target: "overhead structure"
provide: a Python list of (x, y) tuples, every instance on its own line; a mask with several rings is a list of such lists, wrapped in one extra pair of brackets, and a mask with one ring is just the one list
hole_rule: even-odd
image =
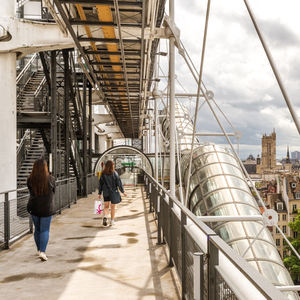
[[(131, 0), (127, 1), (81, 0), (54, 0), (59, 16), (63, 20), (79, 51), (78, 61), (86, 70), (94, 84), (94, 88), (102, 101), (106, 104), (109, 111), (113, 114), (115, 123), (120, 129), (125, 138), (138, 138), (141, 119), (139, 115), (143, 115), (149, 82), (148, 79), (153, 71), (153, 64), (146, 61), (146, 53), (150, 54), (156, 51), (157, 43), (152, 43), (150, 31), (150, 27), (154, 29), (161, 24), (164, 12), (164, 0), (158, 5), (151, 2)], [(160, 7), (159, 13), (154, 7)]]

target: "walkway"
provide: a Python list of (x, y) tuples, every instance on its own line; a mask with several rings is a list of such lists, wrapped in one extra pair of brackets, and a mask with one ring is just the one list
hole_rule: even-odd
[(73, 300), (82, 299), (91, 300), (96, 299), (121, 300), (148, 299), (180, 299), (180, 287), (174, 269), (168, 267), (167, 259), (168, 255), (166, 247), (161, 245), (156, 245), (157, 237), (157, 229), (153, 214), (149, 213), (149, 204), (142, 191), (142, 187), (126, 187), (127, 197), (124, 197), (116, 212), (116, 225), (112, 227), (103, 227), (100, 217), (92, 214), (94, 200), (98, 197), (96, 193), (79, 200), (77, 204), (53, 219), (47, 251), (48, 261), (43, 263), (36, 255), (36, 251), (32, 234), (27, 236), (11, 246), (9, 250), (0, 251), (0, 299), (8, 300), (13, 299)]

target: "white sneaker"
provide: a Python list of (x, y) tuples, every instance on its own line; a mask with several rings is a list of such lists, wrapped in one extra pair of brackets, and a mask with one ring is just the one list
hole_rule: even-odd
[(111, 226), (114, 226), (115, 224), (114, 220), (113, 219), (110, 223)]
[(40, 252), (39, 257), (42, 261), (47, 261), (48, 259), (45, 253)]

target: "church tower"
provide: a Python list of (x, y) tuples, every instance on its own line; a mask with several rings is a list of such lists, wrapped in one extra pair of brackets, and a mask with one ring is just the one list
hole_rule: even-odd
[(275, 171), (276, 169), (276, 137), (275, 128), (272, 134), (268, 136), (265, 133), (262, 138), (262, 150), (261, 159), (260, 172), (263, 172), (268, 171), (266, 172)]

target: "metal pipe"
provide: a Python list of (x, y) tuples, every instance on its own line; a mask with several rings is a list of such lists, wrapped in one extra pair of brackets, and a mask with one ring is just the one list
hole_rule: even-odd
[[(198, 83), (197, 99), (195, 113), (194, 124), (192, 142), (190, 160), (188, 171), (188, 176), (187, 187), (189, 187), (192, 164), (194, 145), (196, 128), (198, 111), (199, 101), (201, 89), (202, 76), (203, 70), (204, 60), (206, 41), (207, 32), (210, 6), (210, 0), (208, 0), (207, 7), (206, 18), (204, 34), (203, 41), (203, 49), (201, 58), (200, 71)], [(186, 193), (185, 201), (185, 205), (187, 205), (188, 197), (188, 193)]]
[[(169, 75), (170, 97), (170, 102), (169, 106), (170, 114), (170, 194), (175, 198), (175, 182), (176, 162), (175, 151), (176, 147), (175, 132), (176, 128), (175, 111), (175, 57), (175, 39), (173, 35), (169, 39)], [(175, 23), (175, 5), (174, 0), (170, 0), (169, 5), (169, 12), (170, 22)]]
[(244, 0), (246, 6), (253, 23), (254, 26), (262, 44), (268, 59), (273, 71), (277, 81), (290, 112), (295, 124), (299, 134), (300, 134), (300, 126), (299, 117), (296, 112), (292, 102), (291, 101), (289, 97), (281, 77), (277, 68), (274, 60), (265, 40), (260, 30), (252, 10), (247, 0)]
[(197, 216), (197, 218), (203, 222), (217, 222), (238, 221), (263, 221), (263, 216), (261, 215), (240, 215), (238, 216)]

